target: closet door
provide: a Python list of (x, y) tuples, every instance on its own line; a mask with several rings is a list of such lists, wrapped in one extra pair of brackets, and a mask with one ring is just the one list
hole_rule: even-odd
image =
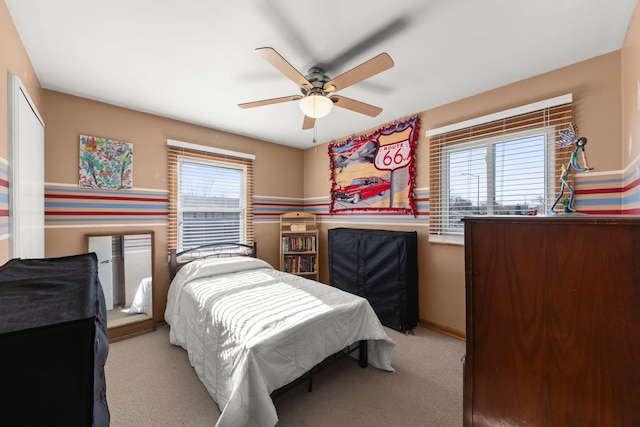
[(44, 123), (36, 108), (19, 78), (13, 74), (9, 74), (9, 178), (9, 208), (10, 258), (39, 258), (44, 257)]

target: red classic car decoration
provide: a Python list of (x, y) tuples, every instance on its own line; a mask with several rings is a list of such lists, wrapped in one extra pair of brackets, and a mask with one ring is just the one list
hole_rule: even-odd
[(386, 191), (390, 190), (390, 181), (379, 177), (365, 177), (353, 179), (349, 185), (345, 187), (338, 187), (338, 189), (334, 191), (334, 198), (341, 200), (346, 200), (355, 204), (359, 202), (362, 199), (368, 198), (377, 195), (383, 195)]
[(392, 214), (416, 214), (414, 195), (415, 164), (415, 152), (420, 126), (420, 121), (418, 116), (383, 127), (369, 134), (348, 138), (343, 141), (329, 144), (328, 150), (331, 173), (331, 200), (329, 210), (331, 215), (350, 212)]

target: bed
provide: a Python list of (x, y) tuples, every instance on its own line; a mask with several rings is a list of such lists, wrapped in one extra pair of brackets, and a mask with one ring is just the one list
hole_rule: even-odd
[(216, 249), (197, 248), (196, 252), (178, 254), (172, 253), (171, 266), (181, 265), (178, 255), (189, 256), (189, 261), (180, 268), (170, 284), (165, 319), (170, 326), (170, 342), (186, 349), (190, 363), (222, 412), (216, 426), (274, 426), (278, 419), (271, 395), (308, 374), (325, 361), (338, 354), (349, 354), (355, 343), (363, 343), (358, 352), (362, 367), (368, 363), (381, 370), (392, 371), (391, 356), (395, 343), (389, 338), (370, 305), (365, 299), (315, 281), (275, 270), (271, 265), (251, 255), (256, 253), (232, 250), (233, 256), (221, 256), (227, 251)]

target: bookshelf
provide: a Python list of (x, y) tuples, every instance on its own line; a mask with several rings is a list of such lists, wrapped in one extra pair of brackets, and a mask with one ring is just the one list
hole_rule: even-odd
[(281, 235), (280, 248), (280, 270), (314, 280), (318, 280), (318, 253), (317, 249), (318, 237), (318, 233), (315, 214), (303, 212), (290, 212), (280, 215), (280, 231)]

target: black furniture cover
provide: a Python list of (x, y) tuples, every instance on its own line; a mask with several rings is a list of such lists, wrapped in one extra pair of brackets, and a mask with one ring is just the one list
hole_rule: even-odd
[(411, 232), (350, 228), (335, 228), (328, 230), (329, 279), (330, 285), (366, 298), (378, 316), (382, 324), (397, 330), (406, 331), (415, 327), (418, 322), (418, 276), (417, 253), (417, 232)]
[(109, 426), (110, 418), (106, 397), (106, 385), (104, 369), (109, 347), (107, 335), (105, 299), (98, 277), (96, 254), (92, 253), (66, 257), (43, 259), (12, 259), (0, 268), (0, 426)]

